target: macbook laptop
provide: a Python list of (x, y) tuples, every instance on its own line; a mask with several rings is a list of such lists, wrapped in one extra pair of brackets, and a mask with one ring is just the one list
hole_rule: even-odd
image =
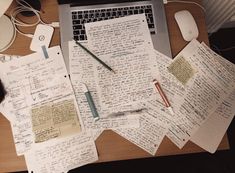
[(127, 16), (129, 15), (145, 13), (147, 20), (153, 43), (155, 49), (168, 56), (172, 58), (170, 45), (167, 25), (163, 1), (161, 0), (136, 1), (134, 0), (58, 0), (59, 8), (60, 31), (61, 41), (61, 45), (65, 61), (66, 66), (69, 72), (69, 58), (68, 41), (75, 39), (79, 41), (84, 41), (87, 39), (84, 24), (86, 23), (93, 22)]

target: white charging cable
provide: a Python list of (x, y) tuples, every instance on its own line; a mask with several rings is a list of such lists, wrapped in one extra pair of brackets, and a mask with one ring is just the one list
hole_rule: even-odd
[(172, 2), (176, 3), (180, 3), (193, 4), (198, 6), (205, 12), (206, 12), (205, 8), (200, 4), (192, 1), (188, 1), (176, 0), (171, 0), (167, 1), (169, 0), (164, 0), (164, 2), (165, 4), (170, 3), (174, 3)]
[[(18, 29), (18, 26), (23, 27), (30, 27), (35, 26), (40, 23), (46, 25), (48, 25), (54, 27), (59, 27), (59, 23), (57, 22), (53, 22), (50, 24), (45, 23), (41, 18), (40, 13), (41, 12), (33, 8), (30, 4), (23, 0), (16, 0), (16, 4), (17, 2), (19, 5), (11, 11), (11, 20), (14, 26), (16, 31), (21, 34), (28, 37), (33, 38), (33, 34), (28, 34), (24, 33)], [(22, 12), (29, 12), (29, 11), (34, 13), (35, 14), (37, 18), (35, 22), (31, 23), (27, 23), (17, 18), (17, 15)]]

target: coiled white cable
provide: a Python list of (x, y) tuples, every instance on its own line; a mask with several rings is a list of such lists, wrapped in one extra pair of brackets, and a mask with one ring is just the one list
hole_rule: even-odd
[[(33, 8), (30, 4), (23, 0), (16, 0), (16, 3), (20, 5), (18, 6), (11, 11), (11, 20), (14, 26), (16, 31), (21, 34), (31, 38), (33, 37), (33, 34), (28, 34), (24, 33), (18, 29), (18, 26), (25, 27), (30, 27), (35, 26), (40, 23), (45, 25), (49, 25), (53, 27), (57, 27), (57, 23), (55, 22), (54, 22), (50, 24), (45, 23), (41, 18), (40, 13), (41, 12)], [(29, 12), (29, 11), (33, 12), (36, 16), (36, 21), (32, 23), (28, 23), (24, 22), (21, 20), (17, 18), (17, 15), (22, 12)]]

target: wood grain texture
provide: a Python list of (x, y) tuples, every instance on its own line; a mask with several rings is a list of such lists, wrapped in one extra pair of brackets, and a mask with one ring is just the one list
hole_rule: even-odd
[[(99, 156), (99, 162), (104, 162), (118, 160), (125, 160), (129, 159), (140, 158), (153, 157), (140, 148), (123, 138), (114, 132), (109, 130), (103, 132), (99, 138), (96, 141), (97, 148)], [(204, 16), (204, 12), (197, 6), (190, 4), (174, 3), (170, 3), (165, 6), (167, 19), (171, 45), (172, 51), (173, 56), (177, 55), (180, 51), (187, 43), (182, 37), (178, 27), (174, 19), (174, 13), (181, 10), (186, 9), (190, 11), (194, 17), (198, 26), (199, 30), (199, 36), (198, 40), (203, 41), (207, 44), (209, 44), (208, 37), (206, 30), (205, 20)], [(9, 172), (27, 170), (26, 166), (25, 161), (23, 156), (17, 157), (15, 150), (10, 124), (6, 118), (1, 114), (0, 115), (0, 172)], [(156, 156), (161, 156), (181, 154), (203, 152), (205, 151), (191, 142), (188, 142), (181, 150), (176, 147), (166, 136), (158, 149)], [(32, 53), (29, 49), (31, 39), (18, 34), (14, 43), (8, 50), (2, 53), (8, 54), (21, 55), (25, 55)], [(44, 22), (49, 23), (56, 21), (58, 21), (58, 6), (56, 0), (47, 0), (42, 2), (42, 10), (44, 11), (42, 14), (42, 18)], [(59, 29), (55, 29), (55, 31), (52, 39), (51, 46), (60, 44)], [(227, 136), (226, 134), (218, 148), (220, 150), (229, 149)], [(27, 33), (33, 33), (36, 27), (31, 27), (29, 28), (21, 28), (21, 30)], [(31, 21), (36, 19), (32, 17), (30, 18), (21, 16), (22, 20)], [(7, 15), (16, 4), (13, 3), (7, 13)], [(201, 3), (201, 0), (193, 0), (196, 2)]]

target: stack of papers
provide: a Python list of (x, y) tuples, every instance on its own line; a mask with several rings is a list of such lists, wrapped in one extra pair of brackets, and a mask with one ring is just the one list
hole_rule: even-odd
[(24, 155), (29, 172), (58, 172), (58, 169), (66, 172), (76, 167), (98, 160), (96, 148), (93, 138), (92, 133), (84, 130), (83, 124), (73, 90), (64, 62), (63, 56), (59, 46), (48, 49), (49, 59), (45, 58), (42, 52), (35, 53), (30, 55), (2, 63), (0, 63), (1, 69), (1, 78), (7, 91), (7, 95), (0, 108), (11, 124), (17, 155)]
[[(65, 172), (80, 166), (97, 161), (98, 157), (94, 140), (105, 130), (109, 128), (154, 156), (165, 135), (176, 145), (181, 149), (190, 140), (211, 153), (215, 152), (234, 115), (235, 109), (235, 65), (215, 53), (203, 43), (200, 43), (196, 40), (191, 41), (173, 60), (157, 51), (153, 47), (146, 19), (144, 14), (131, 16), (86, 24), (87, 42), (80, 43), (110, 66), (116, 73), (111, 73), (73, 41), (69, 42), (70, 62), (70, 79), (65, 67), (60, 47), (57, 46), (47, 49), (49, 58), (45, 58), (43, 53), (39, 52), (21, 58), (17, 58), (7, 62), (0, 62), (1, 71), (0, 75), (8, 93), (6, 98), (0, 106), (0, 110), (11, 123), (17, 154), (25, 156), (28, 170), (36, 172)], [(83, 83), (88, 87), (100, 117), (99, 121), (94, 121), (91, 110), (83, 89)], [(160, 95), (153, 84), (154, 79), (158, 80), (174, 111), (174, 115), (166, 108)]]
[[(197, 40), (193, 40), (177, 55), (170, 65), (167, 66), (168, 74), (176, 80), (177, 85), (168, 86), (170, 85), (164, 76), (165, 81), (161, 81), (167, 89), (169, 93), (173, 93), (172, 98), (172, 102), (175, 112), (177, 115), (177, 120), (171, 124), (171, 126), (167, 135), (179, 148), (182, 148), (188, 140), (191, 140), (209, 152), (215, 152), (224, 134), (234, 115), (235, 108), (235, 103), (233, 98), (235, 82), (234, 77), (234, 65), (211, 51), (204, 43), (200, 44)], [(216, 132), (219, 128), (220, 133)]]
[[(144, 14), (142, 14), (117, 19), (113, 20), (89, 23), (85, 26), (88, 39), (87, 43), (82, 45), (86, 47), (111, 67), (116, 73), (112, 73), (105, 68), (74, 42), (69, 42), (70, 56), (70, 72), (71, 80), (84, 123), (85, 127), (94, 131), (106, 126), (106, 129), (111, 129), (122, 136), (139, 146), (150, 154), (154, 155), (164, 136), (166, 135), (168, 127), (168, 120), (169, 113), (163, 105), (161, 101), (156, 101), (160, 99), (152, 82), (153, 78), (159, 74), (157, 69), (157, 63), (146, 19)], [(83, 82), (87, 85), (90, 90), (101, 119), (95, 123), (93, 118), (82, 89)], [(131, 112), (133, 112), (122, 116), (110, 116), (116, 113), (125, 112)], [(113, 124), (112, 121), (117, 121), (115, 126), (108, 126), (105, 124)], [(133, 119), (137, 119), (138, 124), (133, 124)], [(143, 111), (137, 112), (133, 110), (142, 110)], [(124, 126), (126, 124), (129, 126)]]

